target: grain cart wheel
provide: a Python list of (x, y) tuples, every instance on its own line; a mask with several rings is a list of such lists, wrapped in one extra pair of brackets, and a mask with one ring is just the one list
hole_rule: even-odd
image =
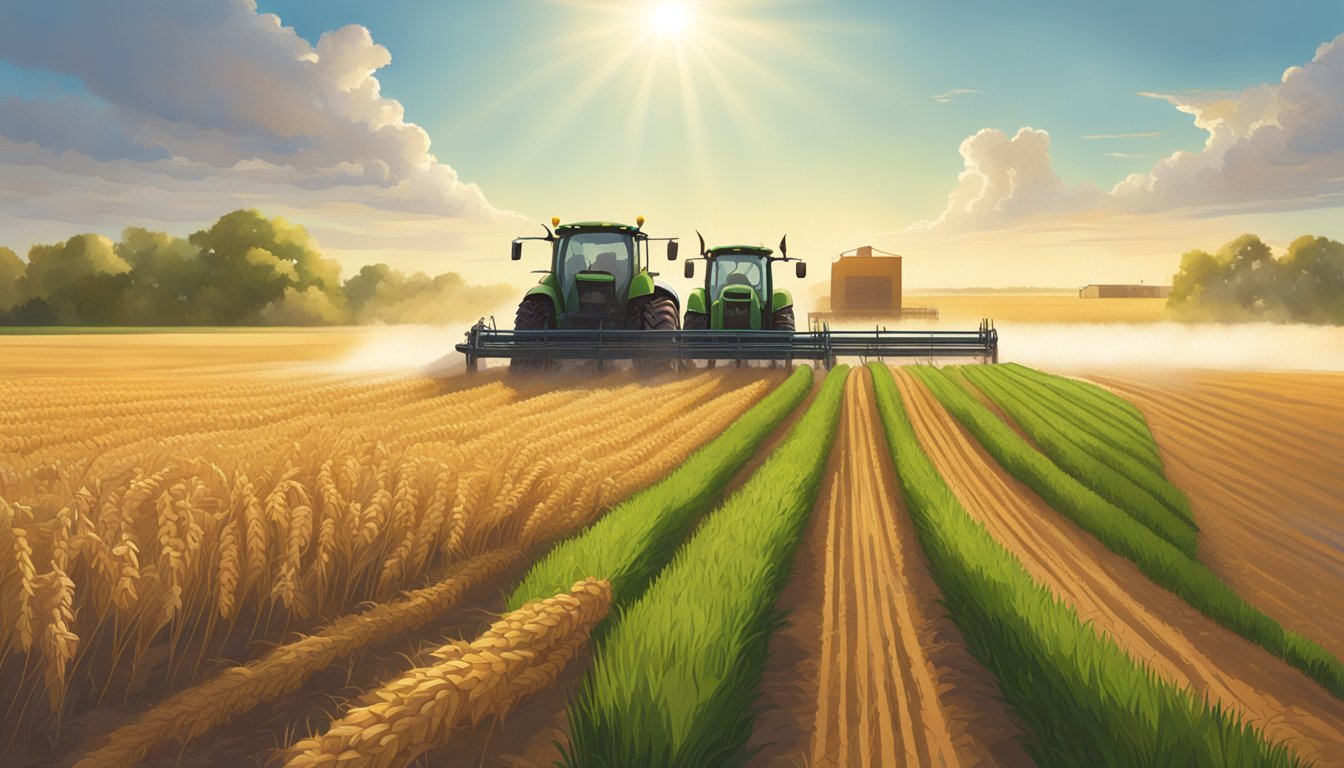
[[(674, 300), (664, 295), (655, 294), (631, 302), (627, 318), (627, 328), (640, 330), (673, 331), (680, 329), (677, 304)], [(632, 363), (637, 370), (648, 372), (661, 372), (676, 369), (677, 365), (673, 361), (635, 358)]]
[[(524, 298), (517, 309), (514, 330), (540, 330), (557, 328), (554, 306), (548, 298), (541, 296), (530, 296)], [(553, 367), (554, 363), (544, 360), (510, 359), (510, 371), (538, 371)]]

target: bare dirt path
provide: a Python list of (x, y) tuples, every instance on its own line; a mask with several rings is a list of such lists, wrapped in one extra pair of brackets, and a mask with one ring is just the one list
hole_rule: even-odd
[[(894, 473), (875, 409), (869, 373), (859, 368), (848, 379), (837, 447), (790, 585), (779, 605), (791, 615), (791, 626), (777, 633), (763, 689), (766, 711), (759, 719), (752, 746), (761, 748), (753, 765), (868, 766), (963, 766), (1031, 764), (1016, 741), (1019, 733), (1003, 709), (993, 678), (968, 654), (958, 633), (937, 602), (940, 594), (928, 572), (907, 513), (901, 508)], [(799, 674), (798, 660), (812, 660)]]
[(1281, 660), (1209, 620), (1179, 598), (1148, 580), (1134, 565), (1115, 554), (1046, 505), (1035, 494), (1006, 474), (916, 379), (895, 368), (896, 381), (909, 410), (919, 441), (968, 512), (984, 523), (993, 536), (1017, 556), (1032, 576), (1074, 607), (1078, 613), (1159, 674), (1237, 712), (1261, 728), (1271, 740), (1287, 744), (1302, 757), (1326, 765), (1344, 765), (1344, 704)]
[(1110, 376), (1096, 380), (1137, 404), (1149, 423), (1171, 480), (1189, 495), (1201, 532), (1201, 557), (1248, 600), (1288, 626), (1318, 641), (1337, 655), (1344, 656), (1344, 408), (1344, 376), (1334, 377), (1338, 390), (1320, 384), (1323, 375), (1210, 373), (1179, 380), (1140, 381)]

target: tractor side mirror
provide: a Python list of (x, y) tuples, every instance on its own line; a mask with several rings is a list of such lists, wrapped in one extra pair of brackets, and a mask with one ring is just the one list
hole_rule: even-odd
[(686, 261), (684, 269), (684, 276), (687, 278), (694, 278), (694, 261)]
[(674, 240), (668, 241), (667, 254), (668, 261), (674, 261), (677, 259), (679, 251), (679, 243)]
[(515, 241), (512, 243), (511, 254), (511, 260), (516, 261), (521, 260), (522, 256), (522, 249), (523, 243), (520, 241)]
[(795, 267), (796, 277), (801, 279), (806, 277), (807, 273), (806, 262), (798, 262)]

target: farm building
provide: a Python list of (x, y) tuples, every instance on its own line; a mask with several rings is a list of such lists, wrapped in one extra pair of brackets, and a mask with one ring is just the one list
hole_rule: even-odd
[(1079, 289), (1079, 298), (1167, 298), (1171, 290), (1170, 286), (1135, 284), (1092, 284)]
[[(831, 290), (831, 311), (838, 313), (869, 313), (887, 315), (899, 315), (902, 308), (902, 257), (876, 250), (871, 246), (864, 246), (842, 254), (832, 265)], [(874, 257), (875, 252), (883, 255)]]

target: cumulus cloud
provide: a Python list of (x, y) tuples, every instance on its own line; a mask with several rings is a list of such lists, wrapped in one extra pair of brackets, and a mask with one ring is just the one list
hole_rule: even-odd
[[(1205, 217), (1234, 212), (1268, 212), (1344, 205), (1344, 39), (1344, 35), (1319, 47), (1310, 63), (1286, 70), (1278, 83), (1257, 85), (1238, 92), (1141, 93), (1146, 97), (1162, 100), (1194, 118), (1194, 124), (1208, 134), (1199, 151), (1180, 151), (1159, 160), (1149, 172), (1133, 174), (1104, 194), (1088, 187), (1066, 188), (1050, 169), (1049, 138), (1041, 131), (1024, 128), (1010, 141), (1001, 131), (985, 129), (964, 141), (960, 147), (965, 166), (940, 218), (915, 225), (912, 229), (966, 230), (999, 228), (1030, 218), (1090, 211), (1097, 214), (1144, 214), (1168, 211)], [(1095, 134), (1084, 139), (1135, 138), (1144, 134)]]
[(1046, 131), (1025, 127), (1010, 138), (1002, 130), (984, 128), (962, 142), (959, 150), (965, 165), (950, 196), (947, 206), (937, 219), (919, 223), (914, 229), (980, 229), (1001, 227), (1029, 218), (1052, 214), (1067, 214), (1093, 207), (1102, 193), (1090, 186), (1068, 187), (1052, 168), (1049, 151), (1051, 138)]
[(375, 72), (391, 63), (391, 54), (357, 24), (326, 32), (313, 46), (273, 15), (258, 13), (254, 0), (134, 0), (112, 3), (89, 0), (52, 0), (9, 7), (0, 30), (0, 58), (23, 68), (71, 76), (83, 84), (85, 92), (37, 100), (10, 99), (0, 104), (0, 172), (7, 180), (0, 203), (14, 218), (97, 224), (100, 217), (146, 216), (154, 221), (207, 220), (238, 204), (300, 206), (321, 217), (341, 207), (479, 222), (504, 218), (475, 184), (467, 183), (430, 151), (430, 137), (421, 127), (406, 121), (402, 104), (383, 95)]

